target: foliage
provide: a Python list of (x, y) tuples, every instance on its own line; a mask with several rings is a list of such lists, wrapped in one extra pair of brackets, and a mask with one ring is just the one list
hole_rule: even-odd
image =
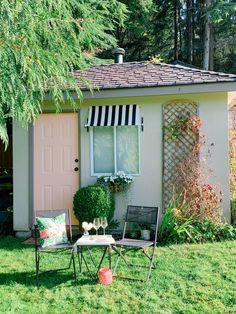
[(98, 184), (102, 184), (109, 187), (110, 189), (114, 191), (113, 188), (113, 187), (117, 186), (122, 188), (122, 190), (126, 190), (129, 185), (133, 182), (133, 177), (130, 175), (125, 174), (123, 171), (120, 171), (110, 176), (102, 176), (98, 177), (97, 182)]
[[(199, 219), (208, 218), (213, 221), (220, 221), (220, 204), (222, 201), (223, 195), (218, 187), (208, 182), (208, 179), (210, 182), (211, 170), (208, 164), (209, 163), (210, 153), (205, 136), (199, 134), (199, 142), (194, 145), (191, 153), (186, 155), (177, 163), (176, 167), (177, 179), (172, 183), (173, 187), (172, 203), (175, 207), (184, 209), (184, 215), (186, 219), (192, 217), (195, 219)], [(199, 154), (200, 147), (202, 152)]]
[[(124, 19), (123, 24), (117, 25), (113, 33), (118, 41), (118, 45), (126, 50), (126, 61), (146, 60), (155, 55), (160, 55), (167, 63), (177, 61), (201, 68), (203, 66), (206, 17), (208, 17), (210, 22), (210, 30), (211, 34), (210, 38), (212, 50), (210, 48), (210, 66), (212, 70), (225, 72), (236, 73), (235, 61), (236, 57), (235, 41), (234, 34), (236, 30), (235, 17), (236, 17), (235, 4), (235, 0), (231, 0), (227, 1), (223, 0), (212, 1), (206, 13), (206, 0), (187, 0), (183, 1), (179, 0), (174, 1), (170, 0), (144, 0), (140, 1), (130, 0), (121, 0), (127, 6), (126, 19)], [(103, 52), (103, 57), (112, 56)]]
[(97, 185), (91, 185), (91, 186), (80, 188), (75, 194), (73, 200), (73, 208), (76, 218), (81, 222), (85, 221), (92, 222), (94, 218), (99, 217), (107, 217), (109, 223), (113, 216), (114, 210), (114, 206), (111, 199), (109, 194), (107, 194), (105, 188)]
[(81, 100), (82, 94), (76, 83), (75, 79), (69, 74), (75, 69), (83, 69), (86, 64), (85, 50), (90, 52), (96, 49), (102, 49), (115, 46), (116, 40), (108, 31), (112, 30), (114, 26), (113, 13), (120, 17), (121, 22), (124, 18), (125, 6), (116, 0), (99, 2), (92, 0), (85, 1), (81, 0), (46, 0), (28, 1), (18, 0), (14, 1), (2, 0), (0, 7), (0, 58), (1, 62), (0, 85), (0, 138), (7, 146), (8, 138), (6, 126), (7, 119), (11, 118), (24, 126), (33, 121), (42, 110), (42, 102), (46, 93), (52, 99), (55, 106), (55, 111), (60, 111), (60, 102), (67, 98), (74, 109), (79, 105), (72, 100), (70, 89), (74, 90)]
[(231, 218), (232, 224), (236, 226), (236, 200), (234, 197), (231, 201)]
[[(182, 203), (181, 207), (185, 207), (185, 216), (188, 217), (194, 216), (192, 217), (200, 219), (207, 217), (213, 221), (219, 221), (220, 217), (220, 204), (222, 201), (222, 193), (220, 190), (219, 194), (215, 185), (209, 184), (199, 182), (199, 177), (194, 176), (201, 171), (199, 169), (190, 169), (192, 163), (188, 159), (185, 164), (186, 168), (184, 169), (182, 163), (182, 171), (183, 179), (185, 176), (185, 181), (183, 181), (183, 186), (178, 188), (176, 187), (179, 191), (183, 191), (183, 194), (179, 194), (179, 199), (180, 197)], [(190, 172), (187, 174), (188, 171), (192, 171)]]
[(153, 229), (151, 224), (139, 224), (140, 231), (141, 230), (153, 230)]
[(236, 11), (236, 4), (234, 0), (224, 1), (226, 0), (220, 0), (216, 1), (213, 1), (210, 8), (209, 9), (209, 14), (211, 19), (213, 23), (219, 23), (232, 14)]
[(195, 241), (189, 232), (192, 227), (191, 223), (193, 222), (192, 216), (187, 218), (181, 215), (180, 211), (178, 208), (174, 208), (171, 206), (167, 208), (166, 207), (164, 216), (163, 216), (159, 232), (159, 240), (163, 243), (169, 243), (173, 242), (180, 243), (185, 242), (188, 236), (191, 239), (193, 243)]
[(111, 189), (105, 184), (96, 182), (98, 183), (93, 186), (98, 186), (102, 188), (106, 194), (109, 205), (110, 211), (110, 216), (108, 216), (108, 222), (109, 224), (107, 228), (108, 231), (111, 230), (117, 229), (119, 225), (119, 223), (118, 221), (113, 219), (115, 208), (115, 198), (114, 193), (112, 193)]
[[(190, 1), (150, 0), (139, 1), (115, 0), (107, 0), (100, 2), (93, 0), (46, 0), (28, 1), (18, 0), (14, 1), (2, 0), (0, 7), (0, 56), (1, 61), (0, 88), (0, 139), (7, 144), (8, 138), (6, 123), (7, 118), (13, 119), (24, 126), (33, 121), (42, 110), (42, 102), (48, 89), (48, 95), (53, 101), (56, 113), (61, 110), (60, 103), (66, 97), (75, 110), (79, 105), (73, 101), (69, 90), (73, 89), (81, 100), (82, 94), (74, 79), (70, 74), (74, 69), (82, 69), (91, 64), (103, 63), (97, 56), (101, 56), (107, 60), (111, 57), (111, 50), (117, 44), (126, 49), (126, 60), (131, 61), (148, 59), (153, 56), (161, 56), (167, 62), (179, 60), (202, 68), (204, 35), (205, 11), (205, 1), (196, 0), (189, 6)], [(213, 1), (207, 13), (211, 19), (214, 43), (212, 45), (212, 70), (236, 72), (236, 54), (234, 34), (236, 30), (235, 17), (235, 0), (226, 1)]]
[(202, 123), (199, 117), (195, 116), (196, 115), (192, 115), (188, 117), (181, 116), (176, 119), (170, 126), (165, 128), (169, 135), (171, 139), (175, 140), (176, 139), (184, 133), (182, 132), (192, 132), (196, 134), (199, 134), (199, 130)]
[[(173, 208), (182, 208), (184, 217), (187, 219), (191, 218), (200, 219), (207, 217), (212, 220), (216, 221), (220, 219), (220, 205), (223, 196), (221, 191), (217, 187), (210, 183), (211, 170), (208, 165), (210, 156), (210, 149), (207, 144), (207, 140), (205, 136), (199, 132), (202, 122), (198, 116), (194, 115), (189, 115), (187, 116), (180, 116), (169, 126), (165, 128), (170, 139), (174, 140), (178, 139), (179, 141), (174, 142), (176, 146), (181, 145), (183, 139), (192, 145), (188, 150), (182, 150), (182, 146), (181, 149), (182, 155), (176, 158), (174, 166), (175, 174), (172, 179), (170, 176), (169, 184), (173, 187), (172, 195), (170, 199)], [(189, 140), (186, 134), (192, 136), (193, 140), (189, 142)]]
[(118, 41), (118, 45), (126, 50), (126, 61), (141, 60), (147, 60), (150, 55), (150, 51), (152, 51), (152, 45), (154, 44), (152, 40), (152, 27), (153, 23), (152, 19), (155, 8), (154, 1), (152, 0), (137, 1), (135, 0), (121, 0), (126, 5), (128, 12), (126, 13), (127, 17), (122, 26), (117, 26), (115, 32), (115, 36)]
[(154, 64), (158, 64), (164, 61), (161, 57), (159, 53), (158, 55), (153, 56), (150, 58), (150, 62)]
[(236, 240), (236, 228), (229, 224), (220, 222), (216, 223), (208, 219), (206, 219), (202, 221), (196, 221), (193, 226), (192, 232), (192, 236), (197, 242), (216, 241), (232, 240)]
[(236, 126), (235, 121), (236, 123), (236, 111), (234, 107), (231, 107), (229, 111), (229, 127), (230, 125), (229, 134), (229, 151), (230, 171), (230, 183), (231, 203), (231, 217), (232, 223), (236, 225)]
[(235, 108), (231, 108), (229, 112), (229, 122), (230, 126), (229, 133), (229, 151), (230, 171), (230, 190), (232, 198), (233, 199), (235, 199), (236, 197), (236, 130), (235, 126), (236, 112), (234, 109)]
[(153, 40), (153, 46), (149, 54), (152, 55), (159, 55), (167, 62), (172, 61), (173, 59), (174, 32), (173, 25), (173, 1), (156, 0), (154, 9), (152, 15), (152, 27), (151, 32)]
[[(236, 254), (236, 241), (195, 245), (174, 245), (163, 247), (158, 247), (156, 259), (156, 268), (152, 272), (150, 282), (146, 285), (138, 281), (123, 280), (115, 278), (111, 286), (98, 285), (96, 281), (91, 279), (84, 266), (82, 272), (78, 274), (77, 282), (73, 282), (73, 269), (55, 273), (50, 272), (40, 277), (41, 288), (37, 289), (35, 282), (35, 258), (33, 245), (24, 244), (21, 240), (11, 237), (0, 239), (0, 259), (1, 263), (0, 282), (0, 293), (1, 297), (0, 308), (0, 313), (39, 313), (43, 314), (66, 313), (89, 313), (93, 314), (106, 313), (165, 313), (218, 314), (235, 312), (235, 295), (236, 273), (234, 258)], [(42, 254), (42, 268), (48, 265), (52, 268), (61, 268), (67, 265), (69, 258), (68, 253), (62, 252), (62, 258), (55, 257), (54, 254)], [(128, 276), (132, 268), (121, 262), (119, 272)], [(102, 249), (93, 249), (92, 253), (95, 261), (99, 261), (102, 254)], [(143, 254), (137, 255), (137, 264), (143, 264)], [(137, 273), (132, 276), (139, 276), (139, 271), (143, 272), (143, 268), (134, 268)], [(112, 258), (113, 266), (116, 261), (116, 255), (113, 251)], [(89, 252), (84, 250), (85, 258), (89, 261)], [(78, 262), (76, 258), (76, 265), (78, 270)], [(104, 267), (108, 262), (104, 260)], [(128, 253), (133, 256), (135, 252)]]
[(235, 233), (231, 226), (222, 224), (220, 221), (221, 212), (220, 205), (223, 195), (215, 185), (208, 183), (211, 172), (208, 165), (210, 154), (210, 150), (207, 146), (207, 141), (204, 135), (200, 134), (199, 131), (201, 124), (201, 120), (196, 116), (180, 117), (168, 130), (173, 139), (179, 138), (186, 132), (193, 132), (196, 136), (196, 141), (191, 152), (184, 152), (182, 159), (178, 160), (175, 165), (176, 175), (170, 183), (173, 187), (172, 198), (168, 206), (165, 211), (159, 233), (160, 239), (165, 242), (190, 242), (214, 240), (235, 239)]
[(159, 233), (159, 238), (161, 242), (166, 243), (177, 243), (190, 242), (194, 243), (198, 242), (217, 241), (232, 240), (236, 240), (236, 228), (231, 225), (226, 223), (218, 222), (213, 221), (206, 217), (200, 220), (193, 217), (186, 218), (186, 214), (183, 208), (178, 209), (171, 206), (167, 208), (162, 220)]

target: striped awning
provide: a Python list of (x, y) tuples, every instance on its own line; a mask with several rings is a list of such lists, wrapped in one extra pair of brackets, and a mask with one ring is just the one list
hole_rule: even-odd
[(131, 104), (133, 105), (122, 105), (100, 106), (90, 106), (89, 109), (88, 121), (85, 127), (100, 126), (125, 126), (140, 125), (140, 119), (139, 106), (135, 104)]

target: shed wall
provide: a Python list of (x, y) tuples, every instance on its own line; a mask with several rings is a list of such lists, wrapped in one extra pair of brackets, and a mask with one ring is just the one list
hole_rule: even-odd
[[(206, 173), (206, 181), (215, 185), (223, 192), (224, 196), (222, 205), (224, 218), (228, 221), (230, 220), (230, 204), (229, 181), (228, 140), (227, 93), (206, 93), (202, 94), (197, 94), (183, 95), (182, 98), (178, 95), (147, 97), (89, 100), (84, 102), (81, 109), (81, 126), (85, 125), (88, 113), (88, 105), (138, 104), (141, 108), (141, 115), (144, 120), (144, 130), (141, 134), (140, 139), (140, 148), (141, 154), (140, 158), (141, 164), (141, 171), (140, 176), (136, 176), (130, 190), (126, 195), (118, 194), (117, 197), (115, 219), (120, 220), (124, 217), (127, 204), (139, 205), (162, 206), (162, 107), (167, 101), (179, 99), (184, 99), (195, 101), (199, 104), (199, 114), (203, 124), (201, 131), (206, 137), (210, 152), (210, 156), (208, 162), (213, 175)], [(90, 164), (90, 148), (89, 133), (86, 128), (82, 127), (81, 134), (81, 186), (92, 184), (96, 181), (96, 177), (91, 177)]]
[[(195, 101), (199, 104), (199, 113), (203, 123), (202, 130), (211, 145), (210, 148), (211, 156), (209, 162), (213, 174), (208, 178), (209, 182), (217, 185), (223, 192), (224, 196), (224, 200), (222, 204), (224, 217), (228, 222), (230, 218), (229, 168), (228, 155), (228, 127), (227, 104), (227, 92), (177, 95), (137, 97), (125, 97), (125, 90), (124, 97), (114, 99), (110, 98), (102, 99), (94, 99), (86, 100), (82, 103), (80, 112), (81, 126), (80, 140), (81, 152), (80, 160), (81, 178), (81, 187), (96, 182), (96, 177), (91, 177), (90, 164), (90, 147), (89, 134), (84, 126), (87, 120), (88, 108), (91, 105), (102, 105), (125, 104), (135, 103), (141, 106), (141, 115), (144, 120), (144, 130), (141, 134), (140, 138), (141, 162), (141, 172), (140, 176), (136, 176), (130, 190), (126, 196), (118, 195), (116, 204), (115, 219), (122, 220), (126, 209), (127, 204), (156, 206), (157, 204), (161, 210), (162, 198), (162, 105), (168, 101), (179, 99), (187, 99)], [(14, 231), (29, 230), (31, 218), (32, 206), (32, 157), (30, 152), (32, 151), (32, 145), (29, 132), (15, 124), (13, 131), (14, 142), (13, 143), (13, 150), (14, 158), (13, 162), (14, 174)], [(49, 102), (45, 102), (45, 110), (52, 108)], [(65, 110), (71, 110), (65, 102)]]

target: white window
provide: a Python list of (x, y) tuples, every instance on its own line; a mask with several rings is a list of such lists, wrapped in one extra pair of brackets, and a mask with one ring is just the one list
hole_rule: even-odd
[(114, 173), (118, 171), (123, 171), (128, 174), (139, 174), (140, 161), (139, 158), (139, 140), (140, 126), (108, 126), (102, 127), (96, 127), (90, 128), (91, 150), (91, 171), (92, 175), (108, 175)]

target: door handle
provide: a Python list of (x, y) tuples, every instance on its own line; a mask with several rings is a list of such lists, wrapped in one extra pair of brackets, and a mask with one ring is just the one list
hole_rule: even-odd
[(79, 169), (80, 168), (76, 167), (75, 166), (74, 171), (78, 171)]

